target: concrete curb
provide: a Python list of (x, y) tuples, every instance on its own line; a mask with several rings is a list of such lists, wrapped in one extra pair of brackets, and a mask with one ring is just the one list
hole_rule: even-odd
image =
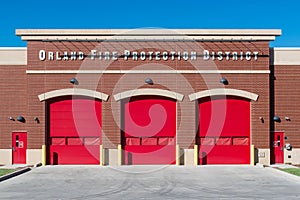
[(3, 181), (11, 178), (22, 174), (31, 170), (31, 169), (30, 167), (26, 167), (26, 168), (21, 169), (6, 175), (0, 177), (0, 182), (1, 182)]

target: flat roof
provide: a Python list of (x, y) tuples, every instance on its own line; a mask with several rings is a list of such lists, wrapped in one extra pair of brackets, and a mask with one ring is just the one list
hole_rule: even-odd
[(281, 29), (16, 29), (16, 35), (21, 36), (22, 40), (30, 41), (31, 40), (105, 40), (110, 39), (123, 40), (121, 39), (127, 40), (131, 39), (136, 40), (164, 40), (168, 39), (179, 40), (185, 39), (202, 40), (228, 40), (241, 41), (248, 40), (252, 41), (261, 40), (268, 41), (275, 40), (275, 37), (281, 35)]

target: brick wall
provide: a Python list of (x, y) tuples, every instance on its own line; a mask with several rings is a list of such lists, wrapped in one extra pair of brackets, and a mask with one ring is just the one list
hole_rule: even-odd
[[(175, 74), (104, 74), (100, 76), (100, 74), (26, 74), (26, 66), (10, 66), (10, 71), (4, 66), (0, 66), (1, 74), (5, 79), (1, 79), (1, 101), (6, 102), (1, 104), (1, 118), (11, 115), (17, 116), (22, 114), (27, 119), (25, 124), (10, 121), (5, 118), (5, 125), (0, 127), (0, 148), (6, 148), (11, 142), (11, 130), (28, 130), (28, 149), (40, 148), (45, 143), (46, 119), (46, 102), (39, 102), (38, 95), (52, 90), (75, 87), (68, 81), (73, 77), (77, 77), (80, 84), (76, 87), (99, 91), (110, 95), (109, 101), (103, 103), (103, 130), (104, 134), (103, 143), (106, 148), (115, 148), (120, 142), (120, 102), (115, 102), (113, 95), (119, 92), (144, 87), (168, 89), (185, 95), (183, 102), (178, 102), (178, 139), (179, 145), (188, 148), (193, 147), (195, 135), (197, 131), (196, 118), (194, 114), (197, 108), (196, 102), (190, 102), (188, 95), (192, 93), (213, 88), (224, 87), (219, 81), (220, 77), (226, 77), (229, 81), (229, 85), (225, 87), (243, 90), (259, 94), (258, 102), (251, 102), (251, 127), (253, 144), (259, 148), (269, 148), (269, 131), (270, 127), (269, 120), (270, 107), (269, 102), (269, 74)], [(39, 50), (43, 49), (47, 51), (83, 51), (87, 54), (96, 47), (103, 51), (119, 49), (120, 53), (125, 48), (133, 49), (147, 46), (149, 51), (151, 45), (157, 46), (158, 51), (165, 48), (149, 42), (141, 43), (136, 46), (131, 44), (111, 43), (100, 44), (96, 42), (37, 42), (29, 41), (28, 46), (28, 70), (76, 70), (80, 69), (89, 70), (102, 70), (107, 69), (111, 70), (150, 69), (165, 69), (192, 70), (196, 69), (205, 70), (269, 70), (269, 42), (214, 42), (184, 43), (185, 50), (204, 49), (211, 51), (258, 51), (260, 56), (257, 61), (253, 60), (249, 61), (243, 60), (234, 61), (230, 60), (216, 61), (202, 61), (200, 57), (198, 62), (190, 62), (181, 60), (171, 61), (136, 61), (120, 59), (110, 63), (95, 61), (40, 61), (38, 57)], [(144, 79), (150, 77), (154, 80), (154, 85), (145, 85)], [(172, 43), (168, 48), (181, 49)], [(34, 121), (34, 117), (41, 119), (39, 124)], [(260, 122), (259, 116), (265, 119), (264, 123)]]
[[(26, 70), (26, 66), (19, 66), (10, 65), (8, 66), (0, 66), (0, 128), (0, 148), (9, 149), (11, 144), (12, 136), (12, 131), (26, 131), (28, 126), (28, 122), (31, 120), (28, 116), (28, 110), (27, 103), (28, 105), (27, 96), (27, 82), (25, 70)], [(26, 119), (26, 123), (21, 123), (16, 120), (18, 116), (22, 116)], [(9, 120), (8, 117), (13, 117), (16, 121)]]
[[(271, 105), (273, 105), (274, 109), (274, 115), (281, 117), (281, 122), (273, 122), (272, 131), (284, 131), (284, 134), (289, 138), (284, 142), (292, 144), (293, 148), (300, 148), (300, 108), (299, 110), (300, 86), (299, 78), (300, 70), (300, 66), (288, 66), (279, 65), (275, 66), (272, 66), (273, 72), (274, 72), (274, 76), (272, 80), (271, 85), (274, 90), (275, 96), (274, 100)], [(285, 120), (285, 117), (289, 117), (290, 121)]]

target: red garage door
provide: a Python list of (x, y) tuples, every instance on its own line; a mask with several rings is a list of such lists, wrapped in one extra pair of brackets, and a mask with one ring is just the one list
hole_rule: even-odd
[(207, 98), (199, 100), (199, 133), (197, 139), (199, 145), (199, 164), (250, 164), (250, 101), (246, 99), (235, 97), (220, 98), (222, 97), (211, 100)]
[(101, 101), (83, 97), (65, 97), (63, 98), (58, 98), (48, 101), (48, 122), (49, 126), (48, 133), (48, 163), (53, 164), (99, 164), (100, 162), (101, 127)]
[(133, 164), (175, 164), (176, 150), (176, 101), (168, 98), (153, 96), (132, 97), (129, 101), (124, 100), (122, 105), (124, 121), (123, 122), (124, 131), (122, 134), (122, 141), (123, 149), (125, 150), (123, 163), (128, 165)]

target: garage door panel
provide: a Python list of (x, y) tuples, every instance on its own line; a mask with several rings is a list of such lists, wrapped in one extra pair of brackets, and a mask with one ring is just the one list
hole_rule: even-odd
[(52, 113), (51, 118), (53, 120), (62, 121), (72, 119), (75, 121), (76, 120), (90, 120), (95, 121), (96, 118), (97, 120), (97, 116), (90, 113), (84, 113), (80, 112), (80, 115), (76, 115), (76, 111), (68, 113), (59, 112), (56, 113)]
[(132, 133), (124, 133), (124, 136), (127, 137), (174, 137), (174, 133), (172, 132), (166, 132), (168, 133), (161, 132), (157, 134), (155, 134), (151, 131), (150, 130), (148, 131), (143, 131), (142, 133), (138, 133), (138, 129), (131, 129), (133, 130), (137, 130)]
[(229, 138), (217, 138), (216, 141), (216, 145), (232, 145), (232, 138), (228, 137)]
[(250, 145), (250, 141), (249, 138), (233, 138), (233, 145)]
[(150, 98), (152, 99), (146, 99), (135, 101), (131, 101), (125, 104), (124, 114), (125, 118), (125, 124), (124, 131), (126, 137), (150, 137), (157, 136), (155, 137), (164, 136), (173, 136), (176, 132), (176, 124), (174, 123), (176, 119), (176, 102), (171, 100), (163, 99), (156, 99)]
[(153, 145), (149, 145), (147, 146), (126, 146), (124, 150), (125, 150), (125, 164), (129, 165), (131, 164), (135, 165), (144, 164), (175, 164), (176, 160), (175, 161), (176, 155), (176, 146), (174, 145), (161, 146)]
[(83, 142), (83, 138), (67, 138), (67, 145), (83, 145), (84, 141)]
[(124, 130), (123, 136), (125, 155), (125, 164), (174, 164), (176, 155), (176, 144), (175, 140), (176, 134), (176, 101), (171, 99), (152, 96), (142, 96), (144, 97), (133, 98), (128, 102), (123, 102)]
[(141, 145), (141, 139), (139, 138), (126, 138), (126, 145)]
[(176, 145), (175, 138), (173, 137), (162, 137), (158, 138), (158, 145)]
[(232, 96), (227, 96), (226, 98), (222, 97), (218, 97), (212, 100), (207, 98), (199, 101), (199, 130), (198, 134), (199, 148), (199, 164), (250, 164), (250, 101), (246, 99)]
[(51, 145), (66, 145), (66, 139), (64, 138), (51, 138)]
[(89, 98), (81, 97), (74, 97), (68, 96), (66, 97), (61, 97), (54, 99), (48, 101), (49, 125), (49, 140), (50, 145), (49, 150), (50, 164), (99, 164), (99, 159), (102, 129), (101, 126), (101, 110), (102, 108), (101, 101)]
[(199, 152), (199, 164), (249, 164), (250, 162), (250, 147), (248, 146), (202, 146)]
[(101, 145), (101, 143), (102, 143), (100, 138), (85, 138), (84, 141), (84, 145)]
[(68, 128), (68, 127), (65, 128), (61, 128), (51, 129), (52, 135), (51, 133), (51, 137), (58, 137), (63, 136), (61, 137), (67, 136), (71, 136), (75, 137), (80, 136), (80, 137), (97, 136), (101, 137), (101, 129), (96, 130), (98, 129), (97, 128), (93, 129), (90, 127), (86, 128), (82, 127), (79, 129), (84, 131), (77, 132), (79, 131), (76, 128), (72, 127)]
[(250, 131), (250, 101), (238, 98), (236, 99), (229, 97), (225, 99), (219, 99), (211, 101), (199, 101), (199, 115), (200, 123), (199, 134), (201, 137), (206, 136), (219, 136), (223, 137), (232, 136), (248, 136)]
[(100, 162), (99, 157), (100, 159), (100, 150), (99, 145), (89, 146), (82, 146), (84, 145), (78, 146), (59, 146), (54, 145), (50, 146), (50, 164), (99, 164)]
[(151, 146), (152, 145), (157, 146), (158, 144), (158, 138), (142, 138), (141, 143), (141, 145), (150, 145)]

